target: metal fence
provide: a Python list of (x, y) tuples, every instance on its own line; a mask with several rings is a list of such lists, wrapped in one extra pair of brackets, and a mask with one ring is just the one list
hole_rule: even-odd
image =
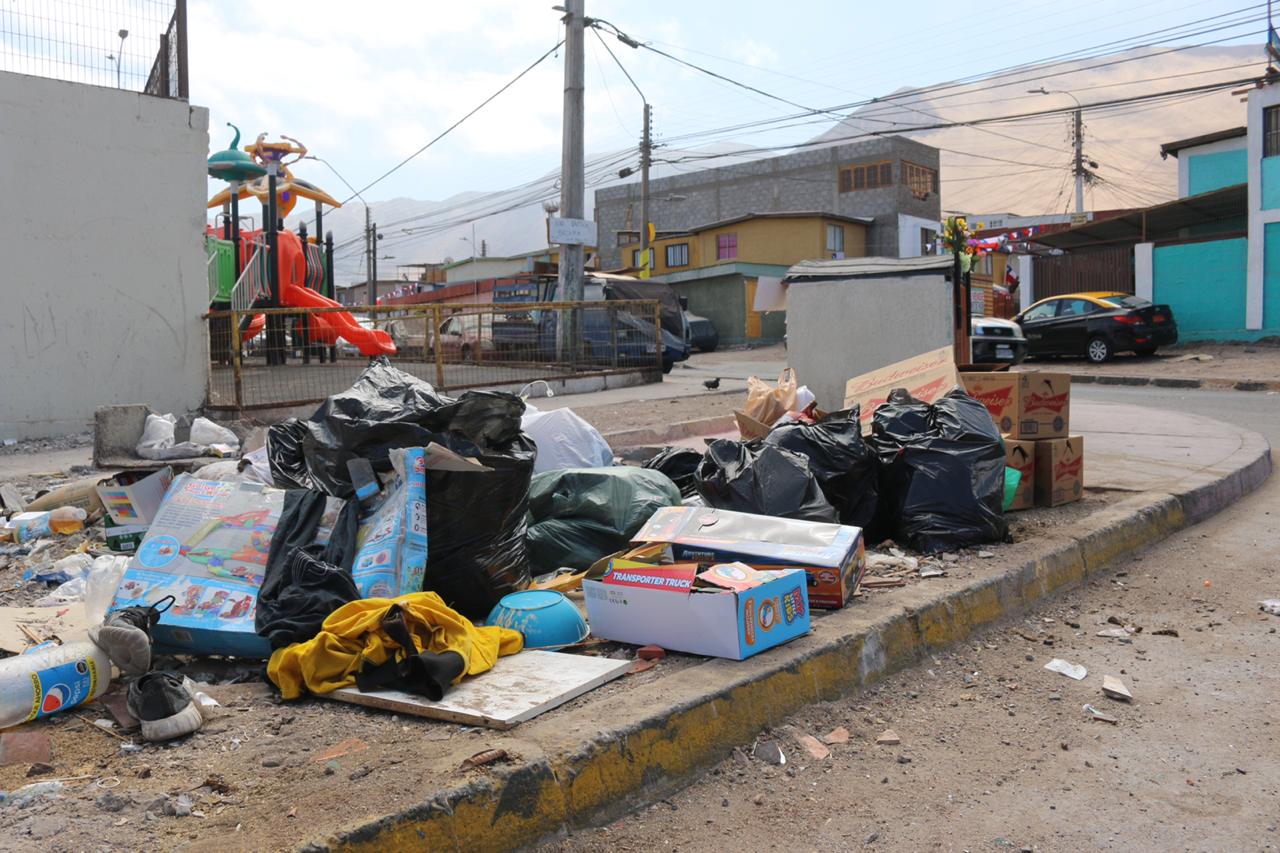
[(17, 73), (142, 92), (161, 97), (187, 99), (188, 93), (187, 27), (186, 0), (6, 0), (0, 4), (0, 70)]
[(1037, 299), (1077, 292), (1107, 291), (1133, 294), (1134, 288), (1133, 250), (1130, 245), (1073, 251), (1064, 255), (1034, 257), (1033, 264), (1034, 294)]
[[(205, 315), (210, 351), (207, 404), (213, 410), (241, 412), (316, 403), (351, 386), (380, 346), (395, 351), (386, 355), (393, 365), (445, 391), (491, 388), (514, 391), (531, 382), (641, 371), (655, 376), (663, 369), (664, 353), (658, 301), (618, 300), (602, 302), (395, 306), (211, 311)], [(283, 352), (267, 353), (268, 335), (262, 334), (270, 316), (285, 326)]]

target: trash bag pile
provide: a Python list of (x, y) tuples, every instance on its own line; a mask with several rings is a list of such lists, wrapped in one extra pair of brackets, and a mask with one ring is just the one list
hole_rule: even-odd
[(1002, 506), (1005, 492), (1005, 453), (1000, 433), (983, 404), (957, 389), (929, 405), (913, 398), (899, 388), (874, 412), (871, 444), (881, 460), (880, 528), (924, 554), (946, 551), (978, 543), (1004, 540), (1008, 532)]

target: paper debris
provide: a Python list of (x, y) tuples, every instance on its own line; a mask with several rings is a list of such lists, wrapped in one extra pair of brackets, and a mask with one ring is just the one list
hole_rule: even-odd
[(1044, 668), (1061, 674), (1076, 680), (1083, 680), (1087, 675), (1087, 669), (1082, 665), (1073, 664), (1063, 659), (1053, 658)]

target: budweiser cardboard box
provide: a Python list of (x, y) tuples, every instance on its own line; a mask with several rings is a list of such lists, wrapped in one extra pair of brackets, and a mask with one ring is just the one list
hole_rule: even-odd
[(902, 387), (914, 398), (926, 403), (933, 403), (960, 384), (952, 347), (944, 347), (887, 366), (848, 380), (845, 391), (844, 408), (849, 409), (855, 404), (860, 405), (860, 422), (864, 436), (870, 433), (875, 409), (886, 401), (891, 391)]
[(1038, 372), (961, 373), (961, 379), (968, 394), (984, 403), (1002, 433), (1019, 440), (1036, 440), (1067, 437), (1069, 429), (1070, 374)]
[(1006, 438), (1004, 442), (1006, 451), (1006, 466), (1020, 471), (1021, 478), (1012, 503), (1009, 507), (1009, 511), (1028, 509), (1034, 506), (1036, 455), (1036, 443)]
[(1083, 467), (1084, 457), (1083, 436), (1077, 436), (1033, 442), (1035, 449), (1035, 502), (1037, 506), (1050, 507), (1080, 500), (1083, 490)]

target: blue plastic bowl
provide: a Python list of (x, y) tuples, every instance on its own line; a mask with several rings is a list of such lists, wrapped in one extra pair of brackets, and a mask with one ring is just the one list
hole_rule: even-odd
[(549, 590), (526, 590), (508, 594), (502, 598), (489, 614), (485, 624), (509, 628), (520, 632), (525, 638), (524, 648), (532, 650), (555, 650), (581, 642), (589, 636), (589, 629), (578, 608), (561, 593)]

